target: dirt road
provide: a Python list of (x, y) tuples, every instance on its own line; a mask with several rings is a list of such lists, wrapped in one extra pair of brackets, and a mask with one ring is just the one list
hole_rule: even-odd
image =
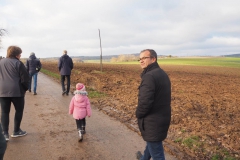
[[(86, 119), (87, 124), (83, 142), (79, 143), (78, 138), (75, 121), (68, 113), (68, 106), (72, 96), (61, 96), (61, 85), (40, 72), (38, 78), (38, 86), (37, 91), (38, 95), (35, 96), (28, 92), (26, 94), (24, 115), (21, 128), (29, 133), (27, 136), (18, 138), (10, 138), (5, 155), (4, 160), (80, 160), (78, 159), (87, 160), (132, 160), (136, 159), (135, 152), (139, 150), (144, 151), (145, 143), (139, 135), (129, 129), (123, 124), (99, 111), (95, 106), (92, 106), (92, 117)], [(12, 133), (13, 127), (14, 108), (12, 107), (10, 119), (10, 123), (9, 132)], [(166, 154), (166, 160), (175, 160), (175, 158), (167, 153)]]

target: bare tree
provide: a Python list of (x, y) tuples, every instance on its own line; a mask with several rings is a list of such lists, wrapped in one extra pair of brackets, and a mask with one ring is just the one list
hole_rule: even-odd
[(4, 29), (0, 29), (0, 36), (1, 38), (4, 34), (4, 33), (8, 32)]
[(4, 29), (0, 29), (0, 49), (1, 47), (1, 37), (5, 35), (7, 32), (8, 31)]

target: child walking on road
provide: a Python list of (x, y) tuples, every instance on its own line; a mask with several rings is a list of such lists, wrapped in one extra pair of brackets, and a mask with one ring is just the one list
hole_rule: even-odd
[(77, 127), (78, 131), (79, 138), (79, 142), (83, 140), (83, 134), (85, 134), (85, 129), (86, 123), (85, 118), (86, 116), (90, 117), (91, 115), (91, 108), (89, 99), (87, 95), (89, 95), (88, 94), (85, 88), (84, 84), (80, 83), (79, 82), (76, 86), (76, 90), (74, 93), (75, 95), (71, 100), (69, 107), (69, 114), (72, 114), (74, 119), (76, 120)]

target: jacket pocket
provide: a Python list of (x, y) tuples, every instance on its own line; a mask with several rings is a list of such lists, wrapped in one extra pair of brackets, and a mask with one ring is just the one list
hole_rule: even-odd
[(145, 130), (144, 127), (144, 118), (140, 118), (142, 119), (139, 119), (138, 123), (140, 131), (144, 131)]

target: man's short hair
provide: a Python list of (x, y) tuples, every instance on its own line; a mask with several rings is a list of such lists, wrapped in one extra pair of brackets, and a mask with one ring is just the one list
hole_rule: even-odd
[(16, 46), (9, 46), (7, 50), (7, 56), (5, 57), (10, 58), (14, 58), (22, 53), (22, 51), (20, 47)]
[(63, 54), (67, 54), (67, 50), (65, 50), (64, 49)]
[(151, 52), (150, 53), (150, 57), (155, 58), (156, 58), (157, 61), (157, 53), (152, 49), (145, 49), (140, 52), (141, 53), (147, 51)]

